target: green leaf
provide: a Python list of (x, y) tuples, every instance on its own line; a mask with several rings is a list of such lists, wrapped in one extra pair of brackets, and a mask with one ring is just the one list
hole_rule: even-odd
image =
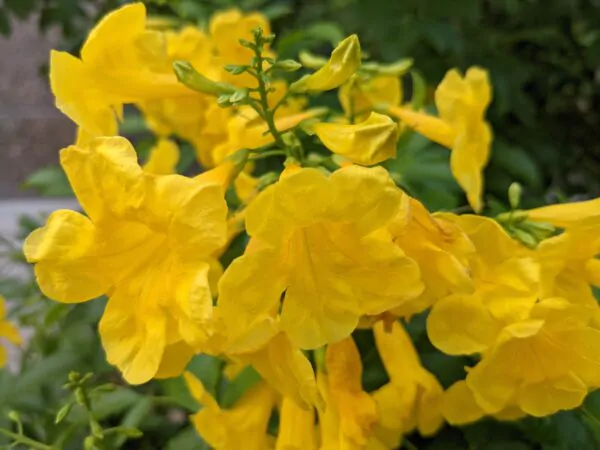
[(8, 13), (5, 8), (0, 7), (0, 34), (6, 36), (6, 37), (10, 36), (12, 29), (9, 16)]
[(164, 450), (209, 450), (210, 446), (200, 437), (193, 427), (187, 427), (172, 438), (167, 443)]
[(34, 189), (43, 196), (52, 197), (73, 197), (74, 195), (64, 171), (58, 166), (47, 166), (38, 170), (28, 177), (23, 185), (24, 188), (29, 188)]
[[(142, 428), (144, 420), (152, 410), (152, 399), (148, 397), (142, 397), (137, 402), (126, 414), (121, 422), (120, 426), (130, 428)], [(127, 436), (120, 434), (116, 440), (117, 447), (119, 448), (127, 441)]]

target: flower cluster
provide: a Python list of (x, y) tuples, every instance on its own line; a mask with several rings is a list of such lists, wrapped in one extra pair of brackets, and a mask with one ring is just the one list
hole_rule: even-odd
[[(184, 373), (191, 393), (204, 407), (191, 419), (204, 440), (216, 449), (396, 449), (409, 431), (433, 436), (445, 422), (462, 425), (489, 415), (506, 421), (527, 415), (542, 416), (580, 405), (588, 392), (600, 386), (600, 314), (590, 286), (600, 286), (600, 211), (598, 200), (506, 213), (494, 218), (474, 214), (432, 213), (400, 188), (380, 163), (395, 156), (399, 138), (412, 130), (450, 149), (450, 168), (476, 214), (483, 210), (483, 170), (489, 157), (492, 134), (484, 115), (492, 97), (487, 72), (474, 66), (463, 75), (451, 69), (434, 92), (439, 118), (422, 111), (417, 101), (404, 101), (401, 79), (412, 68), (410, 59), (387, 64), (364, 61), (356, 35), (342, 40), (327, 60), (304, 52), (299, 61), (277, 59), (265, 17), (232, 10), (214, 15), (206, 30), (193, 27), (164, 32), (149, 28), (143, 4), (130, 4), (106, 16), (91, 33), (78, 58), (58, 51), (51, 56), (51, 81), (58, 107), (79, 125), (78, 143), (61, 151), (61, 163), (85, 214), (63, 210), (52, 213), (46, 224), (28, 237), (23, 248), (44, 294), (57, 301), (76, 304), (105, 294), (109, 299), (98, 329), (108, 358), (131, 384), (181, 375), (194, 354), (205, 353), (224, 359), (227, 379), (255, 378), (231, 405), (211, 393), (191, 372)], [(427, 334), (433, 345), (446, 355), (469, 355), (472, 362), (464, 377), (446, 390), (423, 365), (402, 322), (427, 311)], [(123, 104), (136, 104), (159, 139), (147, 162), (140, 166), (134, 146), (117, 135)], [(389, 380), (368, 393), (362, 383), (363, 359), (353, 336), (357, 329), (369, 329)], [(179, 155), (173, 137), (191, 142), (205, 171), (192, 178), (173, 173)], [(308, 107), (309, 97), (337, 88), (342, 113)], [(236, 235), (245, 230), (249, 240), (243, 252), (224, 269), (218, 261)], [(257, 175), (254, 160), (272, 158), (282, 170)], [(275, 437), (267, 431), (272, 410), (279, 410), (279, 429)], [(303, 67), (308, 74), (288, 84), (285, 76)], [(224, 194), (235, 190), (240, 201), (228, 207)], [(319, 150), (308, 154), (306, 142)]]

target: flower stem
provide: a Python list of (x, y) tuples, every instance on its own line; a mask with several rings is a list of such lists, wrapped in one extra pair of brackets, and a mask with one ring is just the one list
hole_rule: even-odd
[(14, 440), (14, 442), (22, 444), (28, 446), (33, 449), (40, 450), (56, 450), (56, 448), (42, 443), (29, 438), (28, 437), (11, 432), (11, 431), (0, 428), (0, 433)]

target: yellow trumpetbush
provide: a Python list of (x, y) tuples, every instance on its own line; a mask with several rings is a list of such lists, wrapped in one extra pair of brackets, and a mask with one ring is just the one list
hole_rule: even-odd
[(280, 412), (279, 430), (275, 448), (275, 450), (318, 450), (317, 441), (315, 419), (315, 414), (313, 408), (305, 408), (298, 405), (297, 402), (289, 398), (285, 397), (283, 400)]
[(361, 384), (362, 372), (362, 365), (359, 352), (352, 338), (348, 337), (336, 343), (330, 344), (326, 351), (326, 373), (319, 373), (318, 379), (320, 391), (326, 400), (327, 406), (325, 410), (319, 414), (321, 435), (321, 449), (325, 450), (348, 449), (363, 449), (367, 443), (378, 417), (376, 403), (363, 389)]
[(390, 448), (397, 448), (401, 441), (403, 435), (412, 432), (415, 428), (424, 436), (433, 435), (443, 425), (443, 419), (439, 407), (439, 403), (443, 389), (437, 380), (432, 374), (422, 367), (417, 353), (408, 335), (401, 324), (397, 321), (393, 322), (390, 330), (386, 330), (385, 324), (380, 321), (373, 328), (376, 345), (390, 381), (372, 394), (378, 406), (380, 418), (374, 433), (376, 439)]
[(541, 298), (558, 296), (578, 304), (593, 306), (597, 304), (590, 285), (600, 287), (600, 261), (598, 257), (600, 253), (600, 216), (581, 221), (576, 225), (571, 226), (563, 233), (545, 240), (537, 247), (535, 252), (541, 267)]
[(510, 421), (520, 419), (526, 415), (518, 406), (509, 404), (503, 409), (493, 414), (489, 414), (477, 404), (473, 391), (467, 385), (465, 380), (460, 380), (448, 388), (442, 395), (440, 403), (440, 409), (446, 421), (452, 425), (463, 425), (474, 422), (489, 415), (499, 420), (506, 421)]
[(233, 262), (221, 279), (219, 305), (225, 323), (233, 340), (252, 329), (260, 318), (278, 311), (284, 294), (280, 325), (294, 345), (302, 349), (316, 348), (346, 338), (356, 327), (361, 315), (377, 315), (419, 295), (423, 289), (417, 265), (405, 256), (386, 233), (378, 233), (394, 216), (403, 196), (384, 169), (351, 166), (336, 171), (329, 177), (315, 169), (299, 169), (286, 173), (279, 182), (266, 188), (247, 208), (246, 228), (253, 241), (260, 245), (256, 251), (248, 252)]
[(586, 220), (600, 217), (600, 198), (585, 201), (551, 205), (524, 211), (528, 220), (535, 222), (545, 222), (561, 228), (568, 228)]
[(338, 98), (345, 114), (346, 118), (356, 118), (359, 120), (365, 120), (368, 116), (374, 107), (381, 104), (398, 105), (402, 103), (402, 88), (399, 76), (385, 75), (380, 75), (364, 79), (356, 75), (338, 89)]
[(117, 119), (122, 113), (123, 104), (158, 98), (175, 97), (194, 93), (178, 82), (169, 64), (165, 50), (165, 40), (161, 32), (145, 30), (146, 14), (145, 6), (141, 3), (133, 3), (116, 10), (106, 15), (91, 32), (81, 50), (81, 59), (64, 52), (52, 51), (50, 58), (50, 84), (56, 99), (56, 106), (80, 127), (80, 144), (95, 136), (111, 136), (117, 133)]
[(440, 118), (417, 112), (405, 107), (388, 107), (389, 114), (400, 119), (404, 123), (426, 137), (452, 150), (451, 157), (451, 169), (455, 178), (466, 194), (470, 205), (478, 213), (482, 207), (483, 176), (482, 172), (489, 159), (492, 132), (484, 117), (486, 109), (491, 101), (491, 88), (487, 71), (477, 67), (471, 67), (464, 77), (455, 69), (448, 72), (436, 90), (435, 101)]
[(67, 303), (84, 302), (105, 294), (109, 297), (99, 328), (103, 346), (109, 362), (119, 367), (127, 381), (133, 384), (143, 383), (154, 377), (174, 376), (180, 373), (193, 353), (201, 349), (211, 331), (212, 313), (212, 295), (208, 280), (215, 265), (212, 254), (225, 243), (227, 209), (223, 196), (223, 186), (209, 174), (192, 179), (176, 175), (155, 175), (144, 172), (138, 164), (135, 150), (125, 138), (95, 138), (88, 147), (71, 146), (61, 151), (61, 164), (81, 205), (88, 216), (66, 210), (54, 211), (44, 226), (31, 233), (24, 242), (24, 252), (28, 261), (35, 264), (36, 279), (43, 293), (54, 300)]
[(483, 356), (482, 360), (468, 372), (466, 383), (473, 393), (478, 405), (488, 413), (496, 413), (514, 404), (527, 414), (539, 417), (549, 415), (561, 410), (577, 408), (582, 403), (588, 391), (600, 386), (600, 330), (591, 327), (589, 323), (593, 312), (598, 306), (592, 309), (573, 304), (564, 299), (552, 298), (537, 303), (526, 320), (509, 325), (503, 329), (496, 342)]
[(438, 215), (431, 215), (423, 205), (417, 200), (405, 195), (404, 207), (398, 213), (388, 226), (395, 243), (412, 259), (419, 265), (421, 276), (425, 286), (424, 292), (418, 297), (396, 308), (391, 312), (396, 316), (408, 318), (425, 310), (438, 300), (455, 293), (471, 293), (474, 289), (469, 262), (475, 251), (475, 247), (464, 231), (456, 224)]
[(359, 41), (357, 35), (353, 34), (339, 43), (333, 51), (328, 61), (314, 73), (306, 76), (291, 85), (290, 89), (294, 92), (316, 92), (325, 91), (337, 88), (349, 80), (352, 75), (356, 72), (361, 63), (361, 50)]
[(441, 218), (455, 224), (463, 230), (474, 245), (476, 251), (469, 259), (469, 271), (474, 284), (474, 293), (455, 293), (439, 300), (434, 304), (427, 320), (427, 331), (432, 343), (446, 354), (469, 354), (483, 351), (492, 345), (501, 330), (505, 325), (525, 319), (538, 298), (539, 280), (539, 265), (536, 261), (532, 252), (510, 237), (496, 221), (482, 216), (465, 215), (439, 214)]
[(166, 175), (176, 173), (176, 167), (180, 157), (179, 149), (176, 143), (170, 140), (162, 138), (157, 143), (150, 151), (147, 162), (143, 165), (144, 172), (160, 175)]
[(399, 134), (397, 125), (388, 116), (372, 112), (364, 122), (355, 124), (319, 123), (314, 125), (314, 131), (325, 147), (337, 154), (346, 157), (354, 163), (364, 165), (374, 165), (391, 158), (395, 157)]
[[(0, 339), (5, 339), (9, 342), (15, 345), (21, 345), (22, 339), (18, 329), (15, 325), (6, 320), (6, 309), (4, 296), (0, 295)], [(7, 350), (0, 344), (0, 369), (6, 365), (8, 358)]]
[(242, 395), (230, 409), (222, 409), (214, 398), (207, 392), (202, 383), (191, 372), (185, 372), (184, 377), (192, 397), (204, 407), (191, 417), (191, 421), (199, 435), (215, 450), (237, 450), (241, 449), (256, 450), (264, 450), (270, 448), (271, 439), (268, 435), (267, 430), (269, 419), (276, 400), (275, 392), (265, 382), (260, 382), (252, 387)]

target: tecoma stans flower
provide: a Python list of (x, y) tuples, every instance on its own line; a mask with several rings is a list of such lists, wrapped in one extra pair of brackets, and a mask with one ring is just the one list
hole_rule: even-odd
[(577, 408), (590, 390), (600, 386), (600, 330), (591, 327), (589, 323), (594, 310), (557, 298), (550, 298), (537, 303), (526, 320), (506, 326), (492, 347), (484, 353), (481, 361), (469, 371), (466, 380), (468, 386), (474, 394), (477, 404), (487, 412), (492, 414), (500, 411), (514, 403), (527, 414), (539, 417), (552, 414), (560, 410)]
[(178, 82), (167, 59), (165, 40), (163, 33), (145, 30), (146, 14), (145, 6), (141, 3), (134, 3), (125, 6), (106, 15), (91, 32), (81, 50), (81, 57), (78, 58), (65, 52), (52, 51), (50, 59), (50, 84), (56, 99), (56, 106), (80, 127), (79, 142), (84, 142), (92, 137), (116, 135), (117, 130), (117, 117), (121, 115), (123, 104), (132, 103), (144, 100), (185, 95), (194, 95), (194, 93)]
[(203, 408), (191, 417), (191, 421), (199, 435), (215, 450), (237, 450), (241, 449), (256, 450), (264, 450), (270, 448), (270, 438), (267, 431), (270, 416), (276, 400), (275, 392), (265, 382), (260, 382), (252, 387), (241, 396), (230, 409), (222, 409), (214, 398), (206, 390), (201, 381), (189, 372), (185, 372), (184, 376), (189, 390), (192, 396)]
[[(22, 341), (21, 336), (16, 326), (6, 320), (6, 310), (5, 299), (0, 294), (0, 339), (5, 339), (9, 342), (15, 345), (20, 345)], [(0, 369), (7, 363), (8, 357), (6, 349), (0, 344)]]
[(280, 411), (279, 431), (276, 443), (275, 450), (317, 450), (317, 441), (314, 409), (302, 407), (292, 399), (284, 397)]
[(401, 104), (402, 98), (402, 88), (399, 76), (387, 75), (380, 75), (365, 79), (361, 78), (360, 76), (354, 75), (348, 82), (339, 88), (338, 93), (338, 98), (343, 109), (346, 117), (350, 119), (356, 118), (362, 121), (366, 119), (374, 107), (381, 104), (386, 104), (395, 106)]
[(43, 293), (56, 301), (68, 303), (84, 302), (105, 294), (109, 298), (99, 326), (101, 339), (109, 361), (121, 370), (126, 380), (134, 385), (154, 378), (179, 375), (194, 352), (201, 349), (210, 332), (213, 308), (209, 277), (214, 261), (211, 255), (226, 242), (226, 209), (222, 186), (209, 171), (193, 180), (176, 174), (161, 176), (145, 173), (138, 164), (135, 150), (126, 139), (118, 137), (94, 139), (87, 147), (72, 146), (60, 151), (61, 162), (76, 195), (87, 216), (68, 210), (58, 210), (51, 214), (46, 224), (29, 235), (24, 244), (25, 257), (34, 264), (37, 281)]
[(475, 252), (469, 259), (469, 269), (475, 290), (470, 293), (455, 293), (435, 302), (427, 320), (427, 331), (432, 343), (446, 354), (468, 354), (480, 352), (488, 348), (495, 340), (498, 334), (504, 326), (526, 318), (538, 298), (539, 290), (539, 265), (535, 260), (533, 252), (511, 238), (496, 221), (482, 216), (466, 215), (439, 214), (438, 216), (460, 227), (467, 235), (475, 247)]
[(376, 404), (369, 394), (363, 390), (361, 383), (363, 370), (359, 352), (352, 338), (348, 337), (336, 343), (330, 344), (326, 351), (326, 374), (321, 371), (318, 375), (318, 382), (320, 390), (327, 403), (326, 409), (319, 414), (321, 442), (321, 449), (326, 450), (348, 449), (357, 450), (365, 448), (378, 417)]
[(296, 347), (310, 349), (346, 338), (356, 327), (361, 316), (380, 314), (420, 294), (423, 288), (417, 265), (396, 246), (384, 228), (396, 213), (403, 195), (383, 168), (345, 167), (328, 176), (317, 169), (287, 167), (279, 182), (266, 188), (247, 208), (246, 226), (254, 251), (249, 251), (230, 265), (219, 284), (219, 306), (230, 337), (234, 341), (248, 334), (264, 316), (278, 311), (282, 301), (280, 326)]
[(470, 205), (478, 213), (482, 207), (483, 176), (482, 172), (489, 159), (492, 132), (484, 117), (487, 108), (491, 101), (491, 87), (486, 70), (476, 67), (471, 67), (463, 78), (455, 68), (448, 72), (436, 90), (435, 101), (440, 118), (438, 118), (403, 107), (388, 106), (388, 113), (398, 118), (404, 123), (429, 139), (451, 149), (451, 169), (455, 178), (466, 194)]
[(328, 61), (314, 73), (306, 76), (291, 85), (290, 88), (293, 92), (302, 92), (306, 91), (313, 92), (328, 91), (336, 88), (347, 82), (360, 66), (362, 57), (360, 43), (357, 35), (351, 35), (339, 43), (332, 52)]
[(374, 438), (389, 448), (397, 448), (401, 441), (403, 435), (412, 432), (415, 428), (424, 436), (433, 435), (441, 426), (443, 421), (439, 408), (439, 403), (442, 393), (442, 387), (435, 377), (422, 366), (417, 353), (409, 336), (399, 322), (393, 322), (391, 329), (387, 330), (384, 322), (380, 321), (373, 328), (377, 349), (390, 381), (372, 394), (377, 404), (380, 417), (374, 432)]
[(147, 160), (143, 167), (145, 172), (160, 175), (167, 175), (176, 173), (176, 167), (180, 157), (179, 148), (175, 142), (165, 138), (161, 138), (151, 149)]
[(324, 145), (334, 153), (344, 156), (354, 163), (364, 165), (374, 165), (391, 158), (395, 157), (399, 134), (397, 125), (388, 116), (372, 112), (365, 121), (355, 124), (333, 123), (319, 123), (314, 126), (314, 131)]

